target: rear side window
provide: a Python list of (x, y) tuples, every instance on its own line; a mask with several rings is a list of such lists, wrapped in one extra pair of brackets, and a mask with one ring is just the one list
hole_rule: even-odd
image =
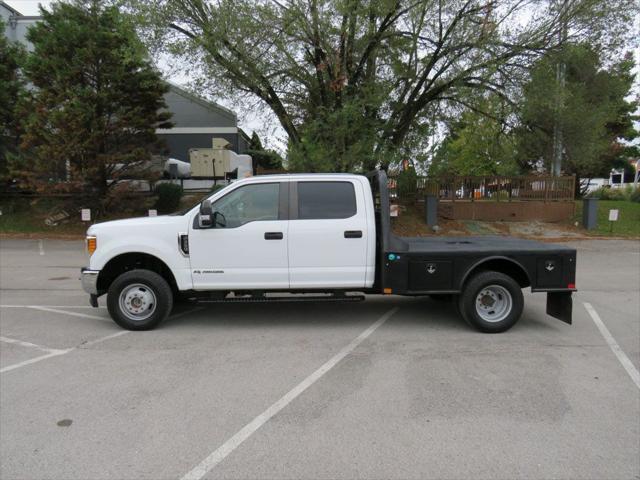
[(298, 219), (339, 219), (353, 217), (356, 213), (356, 199), (353, 184), (349, 182), (300, 182), (297, 184), (298, 196)]

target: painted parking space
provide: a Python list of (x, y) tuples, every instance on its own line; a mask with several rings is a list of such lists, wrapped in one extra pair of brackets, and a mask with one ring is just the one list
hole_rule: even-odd
[[(628, 269), (639, 267), (630, 259), (614, 261), (621, 280), (609, 271), (602, 245), (586, 243), (577, 278), (586, 285), (574, 298), (574, 323), (571, 327), (545, 315), (544, 296), (527, 293), (524, 317), (511, 331), (501, 335), (483, 335), (470, 330), (447, 303), (417, 298), (372, 297), (361, 303), (255, 304), (179, 305), (161, 328), (146, 333), (121, 330), (109, 318), (105, 308), (88, 309), (85, 295), (45, 289), (35, 296), (25, 290), (0, 288), (0, 338), (1, 368), (21, 365), (0, 374), (0, 473), (1, 478), (192, 478), (516, 478), (632, 478), (640, 473), (636, 447), (639, 441), (640, 392), (583, 305), (589, 301), (620, 347), (635, 365), (633, 347), (639, 320), (629, 313), (640, 305)], [(622, 292), (627, 304), (607, 304), (607, 289)], [(48, 352), (42, 348), (65, 352), (32, 363), (22, 364)], [(591, 279), (598, 273), (609, 276), (601, 287)], [(360, 337), (393, 309), (393, 313), (364, 338)], [(69, 260), (81, 265), (82, 253)]]

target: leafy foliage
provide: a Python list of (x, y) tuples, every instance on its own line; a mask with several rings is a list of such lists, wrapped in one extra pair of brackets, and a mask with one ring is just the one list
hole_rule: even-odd
[[(25, 94), (25, 83), (20, 71), (20, 64), (25, 53), (23, 48), (19, 45), (8, 41), (4, 35), (0, 35), (0, 182), (8, 181), (8, 169), (7, 158), (16, 154), (19, 135), (19, 128), (16, 113), (16, 102)], [(0, 32), (4, 32), (5, 24), (0, 17)]]
[(596, 198), (602, 200), (628, 200), (634, 202), (640, 202), (640, 188), (633, 188), (631, 185), (624, 188), (618, 188), (602, 187), (588, 194), (588, 198)]
[(266, 170), (279, 170), (283, 168), (281, 156), (276, 151), (264, 149), (257, 133), (253, 132), (247, 154), (251, 155), (255, 166), (260, 167)]
[(507, 125), (507, 117), (514, 112), (496, 95), (491, 95), (485, 99), (481, 99), (471, 108), (464, 111), (458, 120), (454, 121), (449, 128), (449, 133), (437, 149), (429, 168), (429, 174), (434, 176), (445, 175), (513, 175), (519, 173), (517, 161), (516, 141), (512, 130)]
[(434, 1), (396, 0), (232, 0), (128, 0), (144, 23), (150, 45), (164, 45), (164, 50), (196, 68), (191, 72), (200, 74), (196, 84), (205, 94), (238, 98), (251, 97), (273, 113), (289, 137), (289, 166), (295, 170), (320, 171), (354, 171), (388, 164), (419, 155), (414, 148), (407, 152), (406, 145), (420, 145), (425, 124), (436, 114), (466, 103), (467, 98), (492, 91), (506, 96), (514, 93), (514, 81), (543, 53), (556, 45), (560, 30), (570, 32), (567, 39), (619, 44), (638, 8), (632, 0), (579, 0), (563, 2), (559, 12), (555, 1), (519, 0), (492, 0), (485, 2), (466, 0)]
[(157, 198), (155, 206), (160, 214), (172, 213), (178, 210), (183, 193), (183, 189), (180, 185), (169, 183), (161, 183), (156, 186), (155, 191)]
[(121, 180), (133, 177), (137, 179), (151, 178), (147, 165), (152, 153), (161, 151), (161, 146), (155, 134), (155, 128), (167, 128), (171, 126), (163, 97), (168, 88), (150, 62), (129, 20), (116, 8), (100, 0), (85, 2), (76, 0), (71, 3), (54, 3), (51, 11), (41, 10), (43, 19), (29, 30), (27, 37), (35, 48), (26, 60), (25, 73), (34, 88), (20, 107), (24, 132), (21, 141), (24, 157), (14, 167), (24, 183), (41, 191), (63, 191), (84, 192), (78, 198), (98, 209), (106, 207), (109, 193)]
[[(554, 124), (558, 122), (563, 138), (563, 151), (562, 166), (565, 173), (576, 174), (578, 186), (580, 178), (607, 176), (624, 149), (618, 142), (620, 138), (631, 139), (638, 134), (634, 131), (632, 113), (638, 107), (637, 102), (625, 100), (633, 84), (633, 59), (629, 56), (608, 68), (604, 67), (599, 54), (589, 44), (567, 45), (563, 50), (547, 55), (538, 62), (532, 71), (530, 81), (525, 87), (521, 115), (524, 127), (519, 131), (519, 145), (522, 158), (529, 167), (542, 162), (548, 169), (552, 157)], [(566, 78), (564, 88), (557, 82), (556, 67), (560, 62), (566, 64)]]
[(414, 167), (410, 167), (403, 170), (398, 174), (397, 181), (397, 191), (399, 198), (408, 203), (412, 203), (415, 199), (417, 188), (417, 183), (418, 177)]

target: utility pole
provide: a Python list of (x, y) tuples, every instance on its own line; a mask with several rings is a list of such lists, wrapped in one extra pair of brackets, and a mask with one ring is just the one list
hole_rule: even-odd
[[(556, 99), (555, 114), (553, 134), (553, 155), (551, 169), (552, 175), (557, 176), (561, 174), (563, 150), (563, 133), (560, 118), (563, 106), (563, 98), (566, 81), (566, 63), (561, 59), (556, 66)], [(560, 24), (558, 35), (559, 47), (563, 48), (566, 42), (567, 30), (564, 8), (566, 0), (556, 0), (556, 4), (557, 12)]]

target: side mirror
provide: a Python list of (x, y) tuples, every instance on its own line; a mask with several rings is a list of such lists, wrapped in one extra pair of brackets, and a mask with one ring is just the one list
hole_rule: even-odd
[(212, 210), (211, 201), (207, 199), (202, 201), (200, 205), (199, 218), (199, 223), (200, 227), (207, 228), (213, 226)]

